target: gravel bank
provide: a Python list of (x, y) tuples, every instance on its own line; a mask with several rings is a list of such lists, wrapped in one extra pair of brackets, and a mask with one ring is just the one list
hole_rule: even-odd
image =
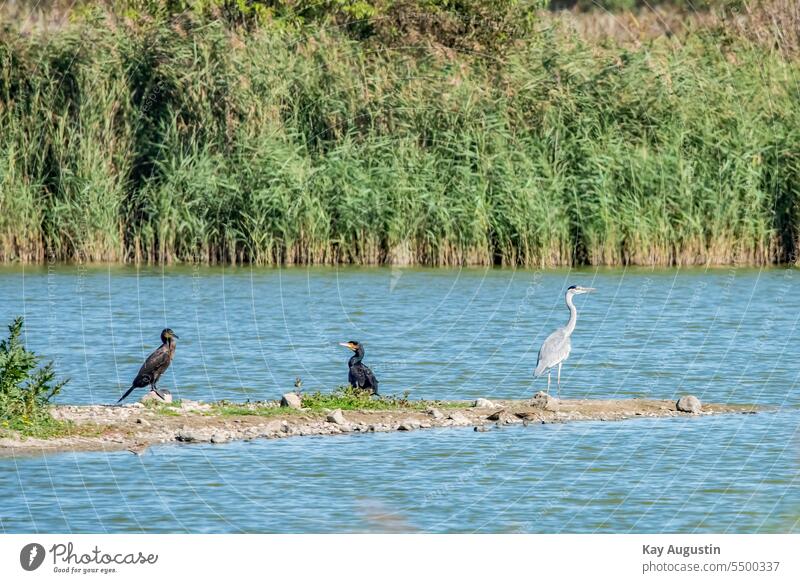
[(122, 406), (56, 406), (53, 411), (54, 417), (74, 423), (77, 435), (44, 439), (22, 438), (10, 436), (0, 439), (0, 455), (9, 455), (71, 451), (129, 450), (140, 454), (149, 446), (168, 443), (219, 443), (260, 438), (274, 439), (298, 436), (419, 430), (423, 429), (472, 426), (479, 430), (491, 429), (495, 426), (520, 424), (527, 425), (593, 420), (610, 421), (649, 417), (699, 416), (728, 413), (754, 413), (758, 409), (749, 405), (702, 404), (698, 413), (678, 411), (675, 401), (631, 399), (617, 400), (559, 400), (540, 393), (531, 400), (479, 400), (475, 402), (441, 402), (429, 407), (382, 410), (312, 410), (281, 408), (277, 402), (250, 406), (253, 414), (221, 413), (214, 405), (184, 400), (177, 406), (149, 407), (139, 403)]

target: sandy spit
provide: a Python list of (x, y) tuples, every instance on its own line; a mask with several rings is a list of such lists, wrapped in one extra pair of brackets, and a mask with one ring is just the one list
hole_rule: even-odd
[(276, 403), (254, 408), (251, 415), (220, 415), (211, 404), (184, 400), (177, 407), (161, 408), (147, 407), (139, 403), (122, 406), (58, 406), (53, 408), (53, 417), (74, 422), (78, 435), (45, 439), (7, 437), (0, 439), (0, 456), (28, 455), (40, 453), (127, 450), (140, 455), (151, 445), (171, 443), (216, 443), (263, 438), (269, 439), (299, 436), (419, 430), (423, 429), (473, 426), (479, 432), (499, 426), (519, 424), (526, 425), (580, 421), (619, 421), (633, 418), (690, 416), (699, 417), (716, 414), (755, 413), (758, 409), (749, 405), (703, 404), (699, 414), (684, 413), (677, 410), (675, 401), (633, 399), (609, 400), (558, 400), (550, 397), (526, 400), (497, 400), (474, 406), (474, 402), (443, 402), (426, 409), (321, 411), (280, 409)]

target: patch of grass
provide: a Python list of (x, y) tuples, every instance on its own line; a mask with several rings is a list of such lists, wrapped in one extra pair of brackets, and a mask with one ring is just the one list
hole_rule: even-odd
[(109, 426), (93, 424), (77, 424), (71, 421), (58, 420), (50, 417), (31, 424), (15, 424), (4, 421), (0, 423), (0, 438), (26, 438), (49, 439), (68, 437), (97, 437), (109, 430)]
[(372, 397), (365, 391), (346, 386), (342, 386), (329, 393), (315, 392), (301, 395), (303, 410), (277, 406), (274, 401), (240, 403), (224, 400), (211, 404), (211, 410), (202, 413), (207, 416), (253, 416), (268, 417), (320, 412), (337, 409), (348, 410), (424, 410), (431, 407), (446, 408), (458, 408), (468, 406), (468, 404), (449, 401), (411, 400), (407, 392), (400, 396), (381, 395)]
[(212, 404), (212, 409), (205, 415), (238, 416), (254, 416), (269, 417), (284, 414), (289, 414), (296, 413), (299, 411), (293, 409), (277, 407), (272, 404), (259, 402), (253, 403), (236, 403), (224, 400)]
[(447, 407), (447, 402), (419, 400), (410, 400), (408, 391), (401, 396), (383, 395), (375, 396), (366, 391), (348, 386), (343, 386), (336, 389), (331, 393), (323, 393), (319, 391), (308, 394), (301, 394), (302, 406), (312, 410), (336, 409), (351, 410), (422, 410), (432, 407)]
[(181, 409), (181, 400), (177, 400), (170, 403), (155, 401), (157, 400), (148, 400), (143, 404), (146, 408), (160, 415), (175, 416), (180, 416), (180, 414), (177, 410)]
[(177, 417), (181, 416), (181, 413), (177, 410), (173, 408), (165, 407), (159, 407), (153, 409), (156, 414), (164, 416), (168, 416)]
[(143, 403), (145, 407), (152, 409), (161, 408), (181, 408), (182, 401), (180, 399), (170, 402), (158, 401), (154, 399), (149, 399)]

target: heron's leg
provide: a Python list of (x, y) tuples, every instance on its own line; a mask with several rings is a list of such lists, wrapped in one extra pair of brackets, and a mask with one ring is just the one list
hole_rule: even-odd
[(562, 363), (558, 363), (557, 382), (557, 393), (559, 400), (560, 398), (560, 375), (561, 371)]
[(551, 384), (551, 370), (548, 370), (548, 385), (547, 392), (549, 395)]

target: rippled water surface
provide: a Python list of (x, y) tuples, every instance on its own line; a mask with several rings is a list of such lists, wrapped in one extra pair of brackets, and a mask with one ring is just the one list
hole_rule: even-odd
[(571, 356), (563, 370), (562, 397), (672, 397), (689, 392), (709, 401), (771, 405), (777, 411), (755, 415), (518, 427), (482, 433), (460, 430), (261, 441), (213, 446), (163, 446), (138, 456), (125, 452), (0, 458), (0, 526), (2, 531), (219, 532), (431, 531), (436, 532), (714, 532), (800, 531), (800, 407), (799, 374), (800, 272), (794, 270), (550, 271), (372, 269), (141, 269), (59, 267), (0, 269), (0, 322), (25, 314), (28, 346), (56, 360), (59, 371), (72, 379), (59, 400), (74, 403), (113, 403), (124, 390), (148, 352), (157, 346), (160, 328), (170, 326), (181, 336), (175, 362), (160, 384), (181, 398), (253, 400), (278, 397), (302, 377), (304, 390), (329, 390), (347, 380), (347, 352), (336, 343), (352, 339), (362, 341), (385, 394), (409, 391), (412, 398), (524, 397), (547, 384), (530, 378), (540, 342), (567, 318), (562, 292), (572, 283), (598, 287), (598, 293), (576, 299), (580, 315)]

